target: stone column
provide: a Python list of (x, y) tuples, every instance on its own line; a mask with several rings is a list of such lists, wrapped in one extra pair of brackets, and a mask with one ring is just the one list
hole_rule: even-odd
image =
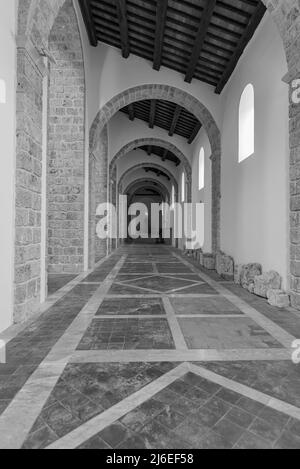
[(211, 156), (212, 168), (212, 251), (215, 255), (220, 249), (221, 239), (221, 154), (216, 150)]
[(46, 72), (42, 59), (31, 42), (25, 37), (17, 37), (17, 117), (16, 128), (17, 132), (16, 147), (16, 198), (15, 267), (14, 322), (18, 323), (24, 321), (34, 313), (40, 305), (41, 263), (41, 188), (42, 166), (42, 124), (43, 90), (43, 78)]
[[(94, 209), (95, 224), (99, 223), (99, 218), (96, 214), (96, 210), (99, 204), (103, 203), (107, 203), (109, 199), (108, 186), (108, 134), (107, 127), (104, 127), (97, 141), (97, 145), (93, 152), (95, 156), (96, 160), (94, 186), (92, 189), (95, 193), (95, 211)], [(108, 245), (107, 240), (99, 239), (94, 231), (95, 243), (95, 257), (96, 263), (108, 254)]]
[(295, 90), (292, 85), (295, 79), (300, 77), (300, 72), (290, 75), (290, 101), (289, 118), (290, 140), (290, 275), (291, 302), (293, 306), (300, 310), (300, 105), (295, 98)]

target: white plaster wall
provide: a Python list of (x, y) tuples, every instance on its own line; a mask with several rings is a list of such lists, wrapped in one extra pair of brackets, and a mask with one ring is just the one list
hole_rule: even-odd
[(0, 78), (5, 80), (7, 89), (6, 104), (0, 104), (0, 125), (1, 157), (0, 188), (0, 209), (2, 217), (0, 235), (0, 257), (1, 261), (0, 268), (0, 332), (9, 327), (12, 323), (13, 301), (13, 277), (14, 241), (14, 198), (15, 164), (15, 133), (16, 135), (15, 114), (16, 56), (15, 42), (17, 1), (13, 0), (0, 0)]
[[(270, 16), (266, 15), (222, 95), (224, 114), (222, 130), (222, 217), (221, 244), (224, 251), (233, 256), (237, 263), (260, 262), (265, 270), (275, 269), (283, 276), (286, 285), (288, 262), (287, 246), (288, 226), (288, 87), (281, 79), (288, 72), (281, 38)], [(255, 154), (240, 164), (238, 162), (238, 113), (240, 97), (244, 88), (249, 83), (253, 83), (255, 90)]]
[(109, 149), (110, 159), (112, 159), (118, 152), (121, 149), (126, 145), (136, 139), (143, 138), (155, 138), (163, 140), (176, 146), (186, 157), (191, 162), (193, 146), (188, 144), (187, 140), (177, 135), (170, 138), (167, 131), (157, 126), (152, 129), (149, 128), (149, 124), (138, 119), (132, 122), (129, 119), (125, 114), (118, 112), (110, 121), (108, 126), (109, 132)]
[[(212, 193), (211, 192), (212, 188), (211, 173), (211, 162), (210, 158), (211, 154), (211, 147), (208, 136), (205, 130), (202, 128), (193, 146), (192, 173), (192, 199), (193, 203), (205, 203), (204, 224), (204, 241), (203, 252), (211, 252), (212, 246), (211, 210)], [(205, 185), (203, 190), (199, 191), (199, 182), (198, 178), (199, 172), (199, 155), (202, 147), (203, 147), (205, 154)], [(195, 217), (195, 210), (194, 215)]]

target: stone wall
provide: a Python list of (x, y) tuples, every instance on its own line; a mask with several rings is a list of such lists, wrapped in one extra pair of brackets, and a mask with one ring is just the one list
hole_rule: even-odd
[(40, 298), (40, 271), (41, 249), (41, 185), (42, 163), (42, 120), (43, 76), (44, 70), (36, 66), (35, 59), (26, 48), (25, 44), (18, 46), (17, 57), (18, 74), (17, 89), (17, 128), (16, 171), (16, 202), (15, 255), (15, 299), (14, 322), (21, 322), (28, 318), (39, 306)]
[(85, 134), (85, 81), (81, 41), (74, 9), (71, 1), (67, 1), (56, 20), (49, 39), (49, 49), (57, 64), (50, 63), (49, 84), (48, 145), (48, 273), (54, 273), (79, 272), (83, 270), (84, 240), (84, 156)]
[(300, 310), (300, 104), (293, 101), (293, 81), (300, 78), (300, 4), (299, 0), (263, 0), (277, 25), (284, 43), (289, 71), (285, 80), (290, 86), (289, 128), (290, 136), (289, 140), (290, 148), (290, 247), (290, 277), (291, 305)]
[(107, 255), (107, 240), (103, 240), (99, 239), (96, 233), (96, 226), (100, 218), (96, 215), (96, 211), (99, 204), (108, 202), (108, 134), (107, 125), (101, 132), (96, 147), (93, 152), (90, 152), (89, 195), (89, 267), (93, 268), (94, 264)]

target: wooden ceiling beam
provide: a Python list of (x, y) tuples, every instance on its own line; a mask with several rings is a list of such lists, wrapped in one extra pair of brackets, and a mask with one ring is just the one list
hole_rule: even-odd
[(168, 0), (158, 0), (157, 4), (156, 19), (155, 47), (154, 54), (154, 58), (153, 69), (159, 71), (161, 66), (163, 49), (164, 37), (166, 21), (167, 18)]
[(162, 157), (162, 161), (165, 162), (167, 158), (169, 152), (168, 149), (165, 149)]
[(91, 46), (96, 47), (97, 47), (98, 43), (98, 41), (94, 23), (91, 11), (91, 0), (79, 0), (79, 3), (82, 14), (86, 28), (89, 39)]
[(235, 68), (247, 45), (253, 36), (266, 11), (266, 8), (262, 2), (259, 2), (255, 12), (250, 21), (248, 26), (245, 31), (237, 48), (230, 61), (217, 86), (215, 92), (220, 95), (222, 91), (227, 83)]
[(198, 61), (201, 54), (205, 39), (213, 14), (216, 4), (216, 0), (206, 0), (206, 6), (203, 12), (196, 38), (190, 60), (187, 70), (185, 78), (185, 82), (191, 83)]
[(149, 124), (149, 128), (152, 129), (154, 128), (155, 119), (156, 113), (156, 109), (157, 101), (155, 100), (151, 100), (150, 113)]
[(135, 114), (134, 105), (132, 102), (128, 107), (129, 117), (130, 121), (134, 121), (135, 119)]
[(192, 144), (198, 134), (198, 133), (200, 130), (202, 126), (203, 125), (199, 122), (198, 122), (190, 137), (188, 141), (189, 144)]
[(172, 137), (174, 135), (178, 121), (180, 117), (182, 109), (178, 104), (176, 107), (176, 108), (173, 119), (171, 127), (169, 132), (169, 136)]
[(124, 58), (128, 58), (130, 54), (130, 49), (128, 33), (127, 11), (127, 7), (126, 0), (114, 0), (116, 7), (117, 11), (117, 15), (120, 29), (120, 36), (122, 48), (122, 54)]

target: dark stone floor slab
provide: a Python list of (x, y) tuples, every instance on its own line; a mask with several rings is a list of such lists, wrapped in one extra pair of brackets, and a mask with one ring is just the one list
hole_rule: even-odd
[(224, 298), (219, 297), (211, 298), (175, 298), (171, 300), (171, 302), (177, 314), (193, 314), (216, 315), (239, 315), (243, 313), (232, 304)]
[(282, 348), (281, 344), (260, 327), (251, 319), (246, 318), (179, 318), (178, 321), (186, 341), (189, 349), (251, 349), (278, 348)]
[(48, 274), (48, 295), (52, 295), (53, 294), (62, 288), (77, 277), (77, 274)]
[(190, 273), (192, 272), (190, 268), (186, 267), (184, 264), (180, 263), (169, 263), (163, 264), (157, 263), (156, 265), (159, 273)]
[(151, 298), (145, 299), (133, 299), (128, 298), (124, 299), (109, 299), (104, 301), (98, 311), (96, 316), (114, 315), (118, 316), (127, 315), (162, 315), (166, 314), (163, 305), (162, 300), (158, 299)]
[[(186, 449), (190, 448), (197, 449), (263, 448), (282, 447), (299, 447), (299, 435), (290, 432), (295, 422), (288, 416), (250, 400), (247, 405), (249, 413), (242, 408), (246, 406), (247, 399), (240, 394), (231, 392), (226, 388), (218, 386), (192, 373), (188, 373), (181, 379), (176, 381), (141, 405), (130, 412), (90, 440), (81, 446), (81, 448), (103, 448), (103, 441), (113, 449)], [(205, 399), (198, 401), (199, 390), (207, 393)], [(211, 393), (207, 391), (210, 387)]]
[(78, 350), (131, 350), (138, 349), (142, 350), (157, 349), (174, 349), (175, 347), (167, 319), (158, 318), (140, 319), (127, 319), (117, 318), (115, 319), (98, 319), (93, 321), (79, 345)]
[[(102, 412), (111, 407), (150, 383), (178, 365), (174, 363), (115, 363), (113, 364), (94, 364), (68, 365), (32, 428), (24, 445), (25, 449), (41, 449), (60, 438)], [(104, 430), (99, 438), (94, 438), (81, 448), (105, 449), (117, 445), (130, 436), (129, 429), (117, 423), (110, 428)]]
[[(240, 383), (251, 387), (266, 394), (296, 406), (300, 408), (300, 394), (299, 390), (300, 374), (299, 366), (287, 361), (270, 362), (266, 361), (258, 362), (227, 362), (219, 363), (217, 362), (205, 363), (198, 364), (210, 370), (227, 378), (232, 379)], [(249, 409), (245, 408), (246, 412)]]

